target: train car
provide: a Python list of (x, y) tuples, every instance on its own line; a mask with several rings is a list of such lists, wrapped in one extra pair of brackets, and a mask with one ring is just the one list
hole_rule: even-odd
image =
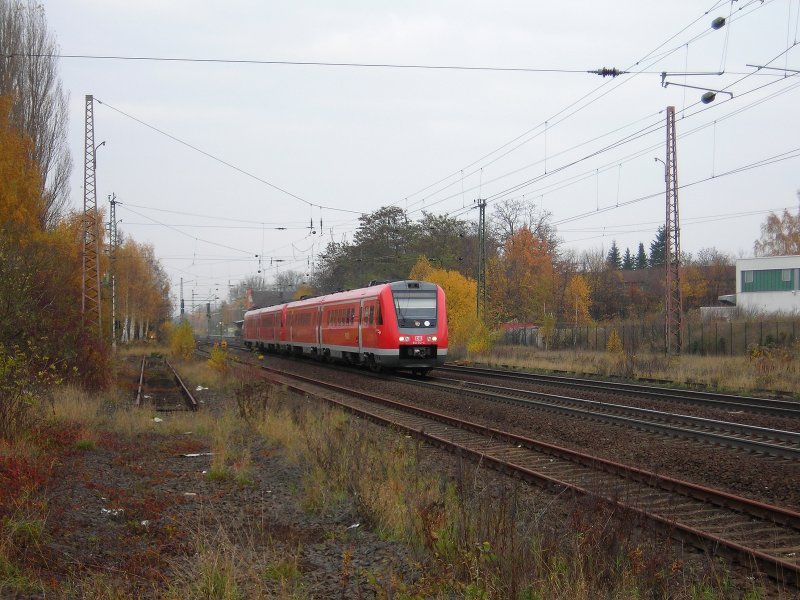
[[(245, 313), (243, 339), (247, 345), (289, 353), (365, 365), (374, 370), (389, 369), (407, 369), (422, 375), (446, 361), (448, 344), (446, 303), (443, 290), (436, 284), (419, 281), (397, 281), (298, 301)], [(257, 326), (266, 315), (272, 315), (272, 327)], [(277, 315), (281, 316), (279, 332), (275, 330)]]
[(286, 316), (286, 304), (282, 304), (245, 312), (242, 328), (242, 339), (248, 348), (256, 347), (266, 351), (278, 351), (285, 338), (284, 328)]

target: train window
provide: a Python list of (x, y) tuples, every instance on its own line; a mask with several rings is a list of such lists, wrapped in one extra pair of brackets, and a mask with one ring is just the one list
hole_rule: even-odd
[(379, 325), (383, 325), (382, 313), (381, 312), (380, 305), (378, 305), (374, 308), (376, 308), (376, 324)]
[(437, 305), (437, 294), (435, 290), (405, 291), (393, 290), (393, 298), (399, 327), (436, 327)]
[(355, 323), (355, 309), (350, 307), (349, 312), (349, 324), (351, 324)]

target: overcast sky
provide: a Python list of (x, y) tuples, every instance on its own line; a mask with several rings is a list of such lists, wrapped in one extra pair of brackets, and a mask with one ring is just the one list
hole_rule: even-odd
[[(407, 209), (414, 220), (425, 211), (476, 220), (475, 198), (488, 198), (489, 212), (498, 201), (524, 196), (549, 212), (566, 247), (582, 249), (648, 246), (665, 218), (663, 166), (653, 158), (665, 159), (666, 106), (676, 106), (681, 248), (692, 253), (708, 247), (748, 257), (769, 210), (797, 209), (800, 184), (800, 75), (779, 69), (800, 69), (798, 18), (800, 0), (713, 2), (640, 0), (539, 2), (523, 1), (295, 2), (175, 0), (43, 0), (48, 20), (64, 55), (520, 68), (509, 71), (61, 58), (59, 69), (70, 99), (70, 141), (76, 167), (72, 181), (73, 206), (82, 207), (85, 95), (95, 96), (95, 143), (106, 142), (97, 152), (98, 205), (116, 193), (122, 231), (142, 243), (151, 243), (171, 278), (175, 299), (183, 276), (185, 298), (227, 294), (227, 285), (259, 271), (273, 277), (279, 268), (310, 272), (309, 264), (330, 240), (350, 239), (359, 215), (392, 203)], [(585, 72), (605, 67), (630, 71), (614, 79)], [(708, 105), (698, 102), (705, 89), (730, 90)], [(717, 16), (728, 22), (717, 31), (710, 27)], [(779, 68), (758, 71), (747, 64)]]

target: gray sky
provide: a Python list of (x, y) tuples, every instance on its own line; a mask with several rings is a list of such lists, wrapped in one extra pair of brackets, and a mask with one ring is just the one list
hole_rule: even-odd
[[(43, 0), (48, 19), (64, 55), (77, 55), (517, 68), (580, 72), (548, 72), (377, 68), (62, 58), (61, 77), (71, 95), (70, 138), (76, 166), (72, 182), (73, 205), (81, 207), (85, 94), (95, 95), (95, 142), (107, 141), (97, 152), (98, 205), (115, 192), (123, 233), (153, 246), (172, 279), (175, 298), (183, 276), (185, 296), (227, 295), (227, 285), (259, 270), (272, 277), (279, 268), (309, 272), (308, 265), (330, 240), (350, 239), (359, 214), (396, 203), (418, 219), (421, 210), (478, 219), (472, 203), (479, 195), (493, 203), (522, 195), (549, 211), (567, 248), (609, 248), (612, 241), (634, 252), (640, 240), (647, 249), (665, 215), (663, 168), (653, 157), (665, 158), (665, 107), (677, 107), (678, 179), (682, 249), (694, 253), (706, 246), (747, 257), (769, 210), (797, 209), (800, 184), (800, 75), (773, 70), (756, 73), (748, 64), (800, 70), (799, 0), (675, 1), (454, 2), (287, 2), (176, 0)], [(661, 71), (673, 72), (667, 82), (732, 92), (707, 105), (698, 102), (703, 90), (661, 84)], [(583, 72), (604, 67), (631, 71), (614, 79)], [(729, 23), (715, 32), (709, 24), (720, 15)], [(763, 167), (755, 164), (779, 155), (790, 158)], [(720, 72), (724, 75), (687, 76), (686, 72)]]

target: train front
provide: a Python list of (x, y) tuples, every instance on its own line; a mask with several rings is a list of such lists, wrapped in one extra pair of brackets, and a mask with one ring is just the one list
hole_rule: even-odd
[(447, 356), (448, 342), (445, 295), (441, 287), (435, 284), (421, 281), (401, 281), (388, 284), (391, 294), (392, 309), (395, 317), (399, 354), (395, 368), (407, 369), (424, 374), (431, 369), (444, 364)]

